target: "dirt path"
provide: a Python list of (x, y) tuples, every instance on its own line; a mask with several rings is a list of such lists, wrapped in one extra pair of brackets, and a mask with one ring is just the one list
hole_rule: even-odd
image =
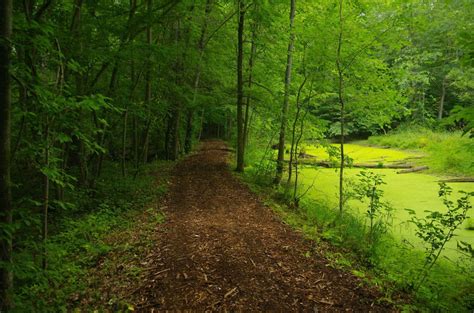
[(376, 303), (377, 292), (366, 287), (352, 275), (329, 267), (327, 261), (317, 256), (305, 257), (305, 253), (313, 249), (310, 243), (286, 226), (243, 185), (231, 173), (227, 163), (227, 154), (224, 143), (219, 142), (205, 142), (199, 151), (179, 163), (174, 172), (165, 211), (167, 220), (157, 235), (157, 244), (147, 268), (139, 294), (136, 310), (146, 312), (177, 309), (199, 311), (276, 311), (283, 312), (306, 311), (314, 312), (343, 311), (373, 312), (394, 310)]

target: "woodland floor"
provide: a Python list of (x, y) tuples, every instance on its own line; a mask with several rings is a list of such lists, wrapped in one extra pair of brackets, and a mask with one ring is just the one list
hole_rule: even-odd
[[(162, 207), (167, 220), (154, 231), (148, 247), (139, 261), (144, 270), (140, 272), (134, 286), (130, 286), (118, 292), (139, 312), (154, 312), (168, 310), (215, 311), (339, 312), (344, 311), (366, 312), (397, 311), (392, 307), (377, 301), (382, 295), (348, 272), (334, 268), (319, 252), (314, 242), (304, 239), (302, 235), (286, 225), (243, 184), (232, 174), (228, 164), (228, 150), (223, 142), (209, 141), (203, 143), (198, 151), (180, 162), (172, 172), (169, 194)], [(114, 277), (108, 277), (106, 285), (114, 285)], [(311, 251), (310, 258), (304, 255)]]

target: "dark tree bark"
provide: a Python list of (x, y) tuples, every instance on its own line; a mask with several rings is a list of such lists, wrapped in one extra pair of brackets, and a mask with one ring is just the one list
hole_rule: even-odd
[[(12, 260), (12, 241), (11, 232), (3, 231), (12, 225), (12, 209), (10, 171), (11, 165), (10, 159), (11, 125), (11, 81), (10, 77), (11, 51), (10, 40), (12, 32), (12, 0), (4, 0), (0, 6), (0, 223), (2, 223), (2, 230), (0, 233), (0, 261), (6, 264), (11, 264)], [(12, 304), (10, 296), (12, 288), (13, 276), (9, 268), (4, 267), (0, 267), (0, 311), (9, 311)]]
[(243, 172), (244, 168), (244, 137), (243, 102), (243, 75), (242, 71), (243, 65), (243, 39), (245, 16), (244, 2), (241, 0), (238, 5), (239, 5), (238, 37), (237, 69), (237, 136), (237, 164), (236, 171)]
[(187, 154), (191, 151), (192, 147), (193, 129), (193, 123), (194, 111), (191, 107), (187, 112), (186, 117), (186, 125), (185, 140), (184, 145), (185, 153)]
[(295, 36), (294, 29), (294, 21), (296, 6), (296, 0), (291, 0), (290, 9), (290, 36), (288, 45), (287, 58), (286, 70), (285, 77), (284, 98), (281, 115), (281, 121), (279, 138), (277, 163), (276, 174), (274, 180), (274, 184), (279, 184), (281, 181), (283, 173), (284, 162), (285, 144), (285, 136), (289, 103), (289, 98), (291, 82), (292, 61), (292, 57), (294, 45)]

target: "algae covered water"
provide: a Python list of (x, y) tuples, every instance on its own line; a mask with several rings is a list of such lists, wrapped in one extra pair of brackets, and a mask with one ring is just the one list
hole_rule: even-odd
[[(405, 209), (413, 209), (419, 218), (427, 215), (427, 211), (445, 211), (442, 201), (438, 196), (439, 182), (443, 177), (428, 173), (415, 173), (397, 174), (397, 170), (391, 169), (370, 169), (370, 171), (383, 175), (383, 179), (386, 183), (382, 188), (384, 192), (384, 199), (390, 203), (394, 209), (392, 231), (393, 235), (409, 242), (413, 245), (422, 248), (421, 243), (415, 235), (414, 226), (408, 222), (410, 216)], [(318, 168), (311, 166), (301, 168), (300, 175), (300, 188), (306, 189), (312, 186), (308, 193), (308, 197), (328, 204), (337, 208), (338, 180), (338, 169)], [(394, 162), (411, 159), (415, 159), (422, 163), (421, 155), (414, 151), (404, 151), (393, 149), (385, 149), (351, 144), (346, 147), (347, 154), (357, 162)], [(456, 232), (456, 236), (451, 241), (444, 252), (445, 256), (457, 256), (456, 242), (462, 240), (474, 246), (474, 223), (473, 219), (468, 219)], [(460, 196), (458, 191), (474, 192), (474, 183), (447, 183), (453, 190), (451, 197), (454, 201)], [(346, 168), (345, 173), (345, 178), (349, 186), (357, 183), (357, 175), (364, 169), (358, 168)], [(367, 205), (356, 200), (349, 200), (347, 206), (362, 216), (365, 212)], [(317, 158), (326, 158), (325, 149), (309, 147), (306, 151)], [(472, 211), (467, 215), (474, 216)]]

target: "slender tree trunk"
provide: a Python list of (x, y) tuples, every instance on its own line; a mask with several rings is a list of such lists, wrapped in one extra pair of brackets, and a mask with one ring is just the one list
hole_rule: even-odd
[[(299, 199), (297, 196), (297, 191), (299, 175), (299, 163), (298, 158), (299, 158), (298, 154), (295, 153), (295, 160), (294, 158), (295, 164), (295, 178), (293, 190), (293, 201), (298, 208), (299, 205)], [(300, 128), (298, 136), (296, 140), (295, 147), (295, 151), (297, 151), (300, 143), (303, 136), (305, 119), (308, 113), (308, 110), (306, 110), (301, 120)]]
[(122, 142), (122, 151), (121, 164), (122, 176), (125, 177), (126, 175), (126, 149), (127, 133), (128, 115), (128, 111), (127, 109), (124, 113), (123, 118), (123, 123)]
[[(43, 174), (43, 210), (42, 233), (43, 248), (42, 263), (42, 269), (46, 270), (48, 262), (47, 261), (48, 257), (47, 250), (48, 228), (48, 217), (49, 205), (50, 183), (49, 177), (47, 174)], [(50, 164), (50, 153), (49, 124), (49, 119), (47, 118), (44, 131), (45, 140), (44, 157), (44, 164), (45, 168), (49, 168)]]
[(288, 166), (288, 170), (287, 189), (290, 185), (290, 184), (292, 177), (292, 172), (294, 156), (297, 152), (297, 147), (295, 147), (296, 139), (296, 130), (301, 110), (302, 104), (301, 106), (300, 99), (301, 93), (307, 80), (307, 79), (306, 75), (303, 81), (298, 90), (298, 92), (296, 102), (297, 109), (294, 121), (293, 120), (292, 131), (292, 136), (290, 152), (290, 157)]
[(444, 77), (442, 83), (441, 97), (440, 99), (438, 113), (438, 120), (441, 120), (443, 117), (444, 106), (446, 91), (446, 77)]
[[(11, 148), (11, 83), (10, 79), (11, 51), (10, 40), (12, 32), (12, 0), (4, 0), (0, 6), (0, 223), (2, 223), (2, 229), (8, 229), (12, 224), (12, 209), (10, 172), (11, 166), (10, 158)], [(7, 266), (0, 267), (0, 311), (9, 311), (12, 305), (11, 298), (11, 294), (13, 282), (13, 276), (9, 266), (12, 262), (12, 240), (11, 231), (1, 231), (0, 240), (0, 261)]]
[(193, 118), (194, 112), (192, 109), (188, 109), (187, 115), (186, 118), (186, 124), (185, 143), (185, 152), (186, 154), (190, 152), (192, 148), (193, 128)]
[(181, 115), (181, 106), (178, 102), (173, 109), (172, 114), (171, 120), (170, 143), (170, 147), (169, 151), (170, 155), (170, 160), (177, 160), (179, 157), (179, 149), (180, 133), (179, 131)]
[(79, 146), (79, 157), (80, 177), (80, 183), (82, 186), (86, 186), (88, 182), (89, 176), (87, 164), (87, 159), (88, 157), (85, 148), (84, 142), (80, 139)]
[(289, 103), (289, 99), (291, 82), (292, 60), (292, 56), (294, 45), (295, 36), (294, 29), (294, 21), (296, 6), (296, 0), (291, 0), (290, 13), (290, 35), (287, 54), (287, 60), (285, 77), (284, 98), (281, 115), (280, 135), (279, 136), (278, 153), (276, 173), (274, 180), (274, 184), (279, 184), (282, 178), (283, 172), (284, 162), (285, 144), (285, 136)]
[[(250, 91), (252, 87), (253, 71), (254, 62), (256, 51), (256, 40), (257, 26), (257, 22), (254, 22), (252, 25), (251, 45), (248, 68), (249, 73), (248, 78), (248, 86), (249, 94), (246, 95), (245, 121), (244, 124), (244, 149), (246, 148), (249, 129), (250, 123), (249, 116), (251, 97)], [(256, 3), (255, 6), (256, 8)]]
[[(148, 114), (148, 119), (144, 134), (142, 155), (142, 159), (143, 163), (147, 163), (148, 159), (149, 132), (151, 124), (152, 118), (150, 112), (150, 108), (152, 95), (151, 84), (152, 80), (151, 79), (151, 63), (149, 62), (147, 69), (145, 77), (145, 105), (147, 106)], [(147, 43), (150, 49), (151, 48), (153, 37), (151, 25), (149, 24), (147, 26), (146, 33)], [(147, 0), (147, 10), (150, 19), (152, 11), (153, 5), (152, 0)], [(150, 55), (147, 57), (149, 58), (152, 56)]]
[(139, 163), (138, 140), (138, 123), (137, 118), (134, 114), (132, 121), (133, 131), (133, 156), (134, 164), (135, 168), (138, 168)]
[(238, 36), (238, 43), (237, 66), (237, 134), (237, 164), (236, 171), (243, 172), (244, 168), (244, 137), (243, 104), (243, 76), (242, 72), (243, 64), (243, 38), (245, 17), (245, 13), (243, 0), (240, 0), (238, 4), (239, 6)]
[(150, 129), (152, 121), (152, 118), (150, 117), (147, 123), (144, 134), (144, 141), (142, 155), (142, 160), (145, 165), (148, 162), (149, 140)]
[(164, 149), (165, 157), (168, 161), (171, 158), (170, 153), (170, 146), (171, 128), (171, 117), (168, 117), (166, 121), (166, 129), (164, 143)]
[(204, 120), (204, 115), (205, 111), (203, 108), (201, 111), (200, 123), (199, 130), (198, 141), (200, 141), (202, 137), (203, 128)]
[(344, 172), (345, 160), (344, 151), (345, 129), (345, 106), (343, 94), (344, 92), (344, 82), (343, 71), (341, 61), (341, 54), (343, 31), (343, 23), (342, 12), (343, 0), (339, 0), (339, 32), (336, 63), (338, 74), (338, 95), (340, 107), (340, 155), (339, 190), (339, 211), (342, 215), (344, 203), (344, 185), (343, 187), (344, 179)]

